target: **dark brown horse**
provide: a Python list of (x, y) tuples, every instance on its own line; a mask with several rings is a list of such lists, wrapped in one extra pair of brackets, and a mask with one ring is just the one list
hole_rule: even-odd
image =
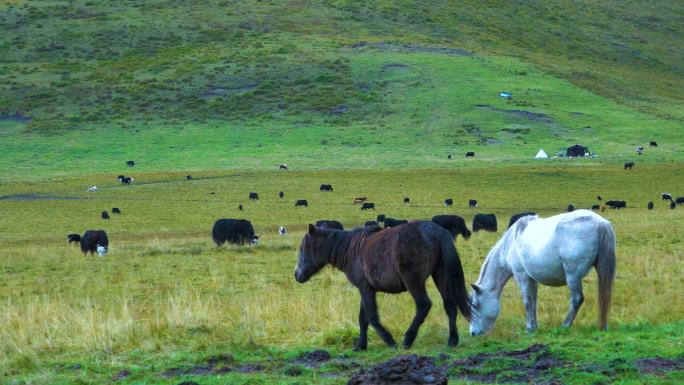
[(411, 346), (431, 307), (431, 303), (424, 283), (431, 274), (442, 297), (444, 307), (449, 319), (449, 346), (456, 346), (459, 339), (456, 324), (457, 309), (470, 320), (470, 303), (465, 284), (463, 270), (451, 234), (435, 223), (426, 222), (410, 222), (401, 226), (381, 230), (377, 227), (369, 227), (346, 231), (318, 228), (310, 224), (308, 232), (302, 240), (295, 276), (298, 283), (303, 283), (329, 263), (344, 272), (351, 283), (359, 289), (361, 296), (359, 320), (360, 328), (360, 337), (355, 349), (360, 350), (366, 349), (368, 324), (372, 325), (387, 345), (395, 348), (396, 342), (380, 322), (377, 310), (376, 292), (398, 293), (408, 291), (416, 302), (416, 314), (405, 335), (403, 344), (406, 348)]

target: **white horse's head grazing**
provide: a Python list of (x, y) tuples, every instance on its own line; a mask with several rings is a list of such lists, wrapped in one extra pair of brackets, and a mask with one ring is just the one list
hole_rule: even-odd
[(500, 307), (498, 293), (494, 290), (487, 290), (475, 284), (471, 284), (472, 290), (471, 299), (471, 303), (473, 314), (470, 325), (470, 332), (472, 336), (476, 336), (484, 334), (490, 331), (493, 327), (500, 312)]
[(471, 298), (471, 309), (473, 315), (470, 326), (471, 335), (475, 336), (485, 334), (493, 328), (500, 312), (500, 297), (502, 289), (512, 274), (503, 260), (509, 253), (510, 247), (519, 233), (525, 230), (529, 221), (536, 219), (536, 216), (525, 216), (517, 220), (504, 234), (489, 252), (481, 269), (477, 284), (471, 284), (472, 291)]

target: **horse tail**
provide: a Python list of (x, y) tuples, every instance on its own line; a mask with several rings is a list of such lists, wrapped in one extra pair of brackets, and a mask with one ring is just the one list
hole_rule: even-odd
[(614, 279), (616, 267), (615, 245), (616, 241), (614, 231), (610, 223), (606, 221), (599, 224), (598, 233), (599, 231), (599, 245), (598, 256), (594, 266), (597, 272), (598, 278), (598, 293), (599, 315), (599, 327), (602, 331), (607, 329), (607, 318), (610, 307), (612, 294), (612, 286)]
[(448, 232), (444, 231), (441, 241), (441, 257), (445, 266), (446, 284), (447, 293), (454, 301), (461, 314), (470, 321), (472, 316), (471, 309), (471, 302), (466, 287), (464, 273), (460, 259), (452, 238)]

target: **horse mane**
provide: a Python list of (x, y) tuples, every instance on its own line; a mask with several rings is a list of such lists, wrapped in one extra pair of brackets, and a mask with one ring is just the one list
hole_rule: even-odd
[(367, 235), (371, 234), (376, 231), (369, 231), (364, 228), (357, 228), (350, 231), (322, 228), (318, 228), (317, 231), (327, 235), (318, 251), (327, 257), (330, 263), (337, 266), (345, 264), (347, 258), (350, 254), (355, 254), (356, 249), (363, 243)]
[(482, 266), (476, 284), (480, 285), (484, 274), (488, 266), (494, 258), (499, 258), (503, 255), (506, 255), (510, 246), (513, 242), (526, 228), (529, 222), (539, 218), (537, 215), (524, 216), (517, 221), (509, 228), (488, 253)]

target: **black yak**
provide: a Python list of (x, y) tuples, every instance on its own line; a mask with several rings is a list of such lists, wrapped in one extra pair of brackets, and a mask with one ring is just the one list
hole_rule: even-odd
[(472, 227), (472, 231), (476, 232), (480, 230), (484, 230), (493, 232), (497, 232), (497, 222), (495, 214), (478, 214), (474, 216)]
[(71, 233), (73, 234), (68, 234), (67, 238), (69, 243), (71, 244), (73, 242), (79, 242), (81, 241), (81, 237), (79, 234)]
[(370, 202), (364, 202), (361, 208), (361, 210), (375, 209), (374, 203)]
[[(516, 221), (525, 216), (533, 215), (537, 215), (536, 214), (535, 212), (522, 212), (511, 216), (508, 226), (510, 228)], [(596, 206), (596, 209), (598, 209), (598, 205), (594, 205)]]
[(408, 223), (408, 221), (406, 220), (399, 220), (391, 218), (385, 218), (384, 224), (384, 228), (389, 228), (398, 226), (404, 224)]
[(344, 226), (338, 221), (334, 220), (320, 220), (315, 223), (315, 227), (320, 227), (339, 230), (344, 230)]
[(256, 244), (259, 237), (255, 235), (253, 227), (250, 221), (243, 219), (218, 219), (215, 223), (212, 230), (212, 238), (216, 245), (220, 246), (227, 242), (241, 245), (245, 243)]
[(81, 238), (80, 244), (83, 254), (91, 253), (91, 255), (97, 252), (101, 256), (107, 255), (108, 247), (109, 243), (107, 235), (104, 230), (87, 230)]
[(455, 215), (437, 215), (430, 220), (448, 231), (452, 236), (455, 239), (458, 234), (462, 235), (464, 239), (468, 239), (471, 235), (471, 231), (467, 227), (465, 221), (462, 217)]

